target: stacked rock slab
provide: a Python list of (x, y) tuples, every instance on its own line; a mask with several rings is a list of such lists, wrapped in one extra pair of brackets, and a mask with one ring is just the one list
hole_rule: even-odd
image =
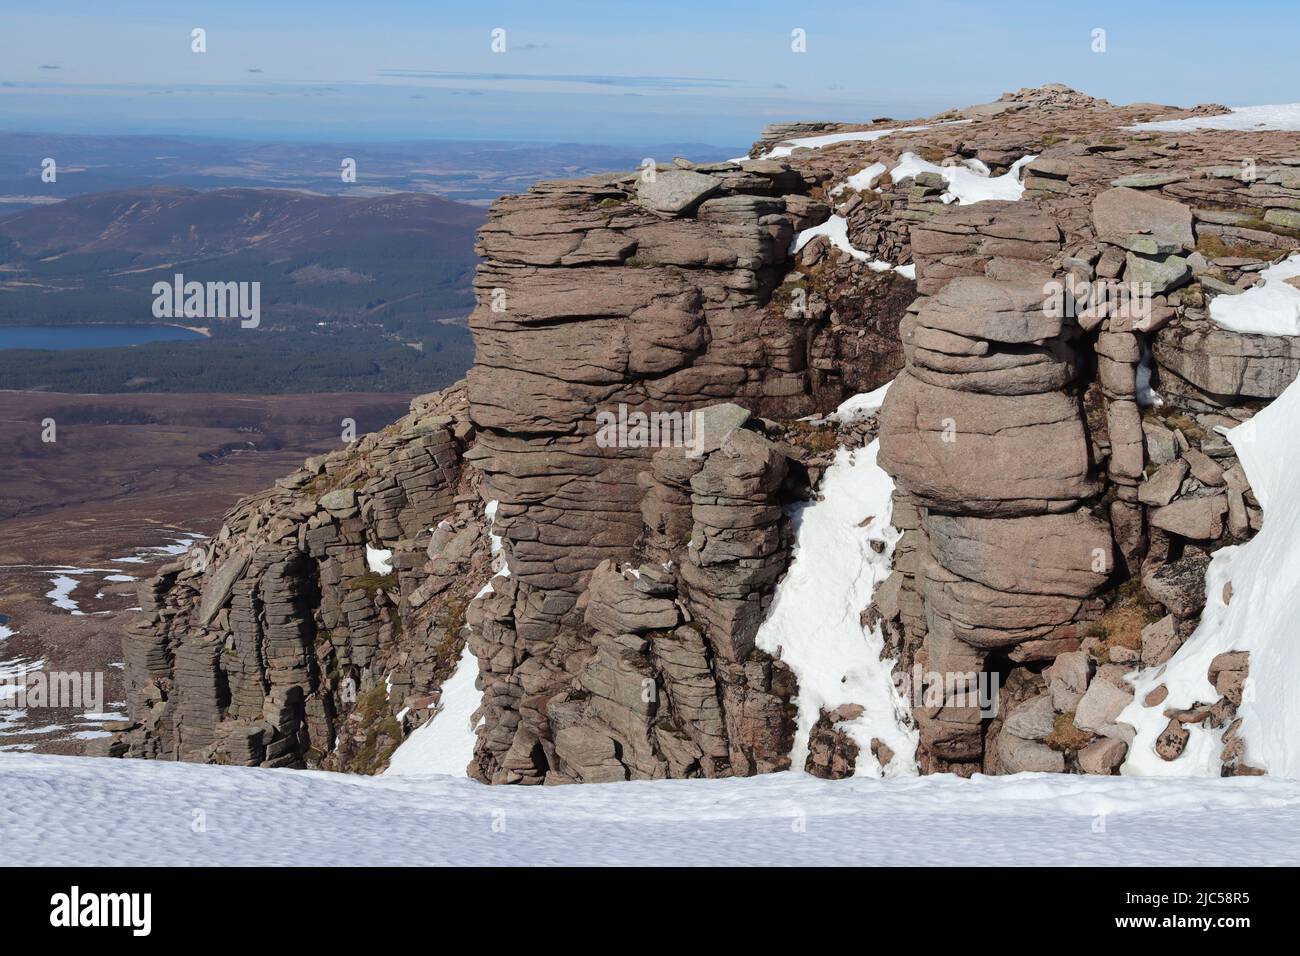
[(793, 730), (793, 679), (787, 668), (754, 649), (754, 638), (788, 557), (787, 524), (781, 505), (788, 460), (771, 441), (756, 431), (738, 428), (749, 416), (735, 405), (705, 410), (699, 421), (732, 426), (714, 440), (700, 442), (698, 455), (676, 446), (658, 450), (644, 475), (644, 546), (625, 553), (633, 562), (604, 561), (594, 569), (575, 606), (583, 621), (554, 643), (565, 651), (560, 677), (544, 671), (540, 659), (518, 649), (521, 632), (511, 615), (517, 613), (521, 585), (512, 578), (495, 582), (496, 592), (471, 606), (471, 646), (481, 662), (486, 724), (476, 759), (475, 774), (489, 783), (554, 783), (747, 774), (787, 768)]
[[(978, 707), (962, 698), (971, 682), (958, 676), (1006, 668), (1006, 662), (1046, 661), (1080, 645), (1084, 623), (1101, 611), (1096, 598), (1112, 571), (1109, 528), (1081, 506), (1098, 491), (1075, 384), (1079, 361), (1074, 345), (1079, 330), (1070, 318), (1045, 303), (1044, 285), (971, 276), (954, 277), (905, 324), (909, 363), (890, 391), (880, 415), (880, 464), (895, 477), (898, 496), (918, 517), (906, 534), (905, 588), (919, 594), (924, 612), (924, 636), (916, 662), (924, 671), (947, 676), (945, 698), (914, 711), (921, 733), (921, 764), (926, 770), (971, 773), (982, 768), (985, 756), (983, 718)], [(1045, 744), (1017, 744), (1014, 761), (1041, 760)]]
[[(124, 642), (132, 726), (110, 743), (109, 754), (193, 761), (374, 771), (404, 734), (394, 715), (406, 710), (411, 726), (435, 712), (440, 682), (451, 672), (463, 642), (463, 609), (477, 580), (485, 577), (486, 550), (479, 500), (461, 473), (461, 456), (472, 435), (464, 386), (415, 400), (406, 420), (315, 460), (268, 491), (239, 502), (213, 539), (139, 587), (145, 616)], [(373, 557), (386, 551), (389, 568), (374, 569)]]
[[(803, 416), (842, 394), (815, 396), (810, 383), (809, 338), (819, 316), (778, 307), (771, 296), (790, 267), (788, 251), (796, 232), (827, 217), (826, 206), (807, 197), (810, 184), (783, 162), (751, 161), (735, 165), (661, 167), (641, 174), (538, 185), (523, 196), (499, 200), (480, 234), (479, 306), (471, 318), (478, 358), (469, 376), (471, 414), (480, 434), (468, 457), (485, 474), (486, 494), (500, 501), (494, 529), (504, 539), (512, 580), (484, 605), (484, 627), (474, 645), (483, 669), (487, 728), (479, 744), (481, 777), (540, 779), (559, 768), (546, 753), (554, 741), (545, 701), (566, 690), (579, 658), (588, 651), (579, 599), (602, 561), (626, 562), (643, 531), (641, 474), (650, 471), (654, 440), (602, 441), (601, 415), (678, 416), (725, 400), (774, 418)], [(717, 503), (692, 505), (705, 545), (700, 562), (679, 564), (683, 587), (714, 600), (701, 611), (711, 640), (727, 642), (758, 625), (757, 593), (772, 584), (773, 531), (727, 524), (737, 519), (721, 496), (731, 484), (757, 479), (719, 479)], [(742, 575), (716, 575), (719, 560), (744, 547), (766, 549)], [(692, 497), (708, 493), (694, 487), (712, 472), (691, 475)], [(760, 513), (770, 525), (776, 505)]]

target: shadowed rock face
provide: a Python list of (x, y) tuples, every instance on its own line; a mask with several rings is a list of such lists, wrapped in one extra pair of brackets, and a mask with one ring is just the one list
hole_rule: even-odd
[[(496, 203), (479, 235), (474, 365), (463, 388), (418, 403), (409, 419), (239, 505), (211, 548), (209, 571), (170, 568), (148, 587), (148, 621), (127, 643), (136, 724), (111, 745), (134, 755), (375, 770), (384, 748), (426, 715), (464, 641), (478, 662), (482, 704), (472, 775), (486, 782), (532, 784), (748, 774), (788, 768), (795, 731), (796, 675), (753, 643), (792, 555), (788, 504), (814, 493), (837, 445), (857, 447), (879, 432), (878, 463), (896, 479), (894, 572), (861, 615), (865, 627), (879, 625), (895, 672), (940, 674), (939, 694), (911, 700), (923, 772), (1116, 772), (1134, 735), (1116, 718), (1131, 698), (1128, 670), (1169, 660), (1200, 617), (1209, 552), (1258, 531), (1263, 515), (1221, 430), (1242, 422), (1300, 371), (1290, 338), (1236, 334), (1209, 323), (1208, 301), (1252, 286), (1267, 263), (1300, 246), (1277, 213), (1300, 206), (1300, 133), (1143, 133), (1129, 127), (1169, 111), (1150, 106), (1119, 107), (1053, 84), (924, 121), (872, 125), (923, 128), (761, 159), (785, 138), (852, 131), (832, 124), (787, 124), (768, 130), (747, 161), (546, 183)], [(1190, 722), (1224, 728), (1226, 771), (1253, 773), (1234, 715), (1248, 663), (1232, 657), (1211, 676), (1220, 701), (1170, 715), (1159, 754), (1178, 760)], [(1020, 200), (958, 203), (943, 173), (858, 179), (878, 163), (892, 169), (903, 152), (1000, 176), (1026, 156)], [(850, 704), (821, 715), (808, 742), (808, 770), (828, 777), (852, 773), (859, 750), (843, 729), (863, 708)], [(797, 420), (895, 380), (875, 421), (839, 426)], [(396, 580), (362, 588), (366, 543), (393, 550)], [(1153, 284), (1145, 310), (1091, 288), (1137, 280)], [(390, 673), (396, 688), (351, 706), (338, 691), (344, 673), (372, 691)], [(999, 679), (988, 711), (961, 694), (993, 675)], [(508, 572), (481, 593), (493, 536)], [(1241, 179), (1239, 156), (1256, 156), (1258, 179)], [(1149, 379), (1166, 395), (1164, 407), (1146, 405)], [(695, 436), (693, 410), (711, 425)], [(346, 741), (325, 757), (322, 741)]]
[[(413, 401), (411, 414), (385, 432), (369, 435), (338, 452), (313, 460), (268, 491), (240, 502), (205, 547), (162, 569), (159, 576), (139, 587), (145, 616), (125, 638), (131, 725), (106, 744), (109, 754), (268, 766), (311, 766), (371, 773), (381, 767), (404, 734), (393, 714), (410, 711), (413, 724), (434, 704), (462, 646), (461, 611), (485, 576), (487, 547), (472, 476), (462, 472), (461, 455), (472, 434), (463, 386)], [(371, 569), (367, 549), (391, 552), (388, 573)], [(437, 554), (425, 553), (433, 526), (441, 527)]]

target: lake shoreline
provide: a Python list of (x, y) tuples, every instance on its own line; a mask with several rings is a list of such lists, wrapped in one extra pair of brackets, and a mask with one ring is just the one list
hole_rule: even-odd
[(198, 341), (212, 339), (209, 328), (187, 326), (171, 323), (116, 324), (112, 323), (81, 323), (76, 324), (26, 325), (0, 326), (0, 350), (62, 351), (80, 349), (121, 348), (160, 342)]

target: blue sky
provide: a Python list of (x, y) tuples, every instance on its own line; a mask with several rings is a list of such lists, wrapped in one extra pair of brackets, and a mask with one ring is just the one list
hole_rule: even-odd
[[(882, 115), (912, 117), (995, 98), (1004, 90), (1056, 80), (1116, 101), (1260, 103), (1300, 101), (1300, 73), (1294, 66), (1300, 34), (1292, 3), (1257, 0), (1235, 13), (1220, 2), (955, 2), (783, 2), (560, 0), (453, 3), (446, 0), (224, 0), (218, 3), (129, 0), (0, 1), (0, 128), (85, 133), (168, 132), (283, 140), (457, 138), (625, 143), (686, 142), (747, 145), (767, 121), (796, 119), (863, 120)], [(192, 53), (189, 34), (195, 26), (207, 30), (207, 53)], [(806, 30), (807, 53), (791, 52), (791, 30)], [(491, 30), (505, 29), (506, 52), (491, 52)], [(1092, 32), (1106, 30), (1106, 53), (1092, 52)]]

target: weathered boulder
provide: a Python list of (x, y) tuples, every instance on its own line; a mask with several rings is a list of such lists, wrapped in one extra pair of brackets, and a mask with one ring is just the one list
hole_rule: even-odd
[(1065, 766), (1063, 754), (1038, 741), (1026, 740), (1009, 733), (999, 734), (997, 741), (998, 757), (1004, 773), (1040, 772), (1051, 773), (1061, 773)]
[(928, 385), (905, 370), (890, 389), (880, 415), (880, 463), (906, 491), (935, 511), (990, 515), (1020, 515), (1069, 510), (1075, 502), (1095, 492), (1096, 485), (1090, 474), (1088, 450), (1078, 408), (1072, 397), (1055, 391), (1031, 396), (1001, 396), (959, 391)]
[(1196, 245), (1192, 230), (1192, 211), (1186, 204), (1160, 197), (1148, 191), (1122, 187), (1103, 190), (1093, 201), (1092, 216), (1097, 235), (1102, 238), (1141, 234), (1149, 235), (1189, 248)]
[(1139, 502), (1153, 507), (1159, 508), (1169, 504), (1177, 494), (1189, 470), (1187, 462), (1181, 458), (1164, 463), (1139, 486), (1138, 491)]
[(1119, 767), (1127, 754), (1128, 744), (1122, 739), (1104, 737), (1094, 741), (1079, 751), (1077, 759), (1081, 771), (1086, 774), (1107, 775), (1113, 774)]
[(1109, 681), (1099, 679), (1093, 681), (1079, 702), (1075, 714), (1074, 723), (1080, 729), (1103, 736), (1131, 742), (1135, 732), (1131, 726), (1117, 721), (1118, 716), (1133, 699), (1133, 690), (1119, 687)]
[(1053, 594), (1086, 597), (1098, 591), (1106, 581), (1113, 566), (1111, 535), (1108, 526), (1083, 510), (1064, 514), (997, 519), (933, 514), (926, 521), (933, 557), (948, 571), (1000, 591), (1035, 594)]
[(1161, 369), (1190, 384), (1198, 392), (1230, 404), (1241, 398), (1275, 398), (1295, 379), (1300, 370), (1300, 338), (1284, 336), (1247, 335), (1220, 328), (1208, 322), (1185, 322), (1163, 328), (1155, 339), (1154, 353)]
[(1023, 703), (1007, 715), (1003, 723), (1003, 733), (1008, 733), (1025, 740), (1043, 740), (1052, 734), (1055, 728), (1056, 713), (1050, 696), (1043, 695)]
[(1156, 666), (1169, 660), (1182, 642), (1178, 632), (1174, 615), (1170, 614), (1145, 627), (1141, 632), (1141, 661), (1144, 666)]
[(613, 634), (636, 633), (674, 628), (679, 618), (677, 607), (672, 600), (650, 596), (635, 587), (635, 583), (613, 567), (612, 561), (605, 561), (594, 570), (586, 591), (585, 621), (590, 627)]
[(638, 179), (636, 197), (638, 203), (655, 212), (679, 215), (693, 208), (704, 199), (718, 191), (723, 185), (719, 178), (688, 170), (657, 171), (652, 178)]
[(1142, 584), (1147, 593), (1180, 620), (1194, 619), (1200, 614), (1205, 605), (1205, 575), (1210, 559), (1208, 554), (1199, 548), (1188, 546), (1178, 559), (1165, 563), (1144, 573), (1142, 577)]
[(1054, 709), (1061, 713), (1071, 713), (1075, 711), (1080, 700), (1087, 689), (1091, 672), (1090, 656), (1084, 651), (1073, 651), (1059, 654), (1055, 659), (1052, 665), (1045, 671)]
[(1189, 539), (1204, 541), (1217, 539), (1223, 534), (1223, 518), (1228, 508), (1226, 495), (1180, 498), (1167, 505), (1154, 509), (1150, 516), (1151, 523), (1157, 527)]
[(1034, 343), (1057, 337), (1062, 333), (1066, 321), (1057, 309), (1055, 314), (1044, 306), (1047, 296), (1041, 283), (997, 281), (978, 277), (957, 277), (924, 304), (918, 316), (919, 325), (972, 339), (1015, 344)]

